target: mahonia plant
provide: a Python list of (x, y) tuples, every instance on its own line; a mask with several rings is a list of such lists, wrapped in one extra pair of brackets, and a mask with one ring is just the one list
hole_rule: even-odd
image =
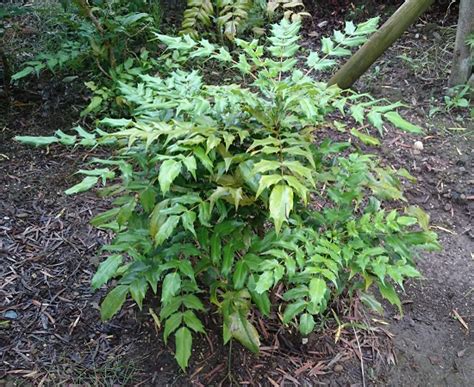
[[(253, 27), (252, 29), (257, 35), (261, 34), (265, 31), (258, 26), (263, 19), (275, 20), (276, 17), (283, 18), (293, 21), (301, 20), (303, 17), (312, 16), (305, 9), (303, 2), (299, 0), (196, 0), (188, 0), (186, 10), (184, 11), (180, 34), (185, 35), (189, 35), (196, 40), (204, 31), (208, 32), (214, 28), (216, 29), (223, 42), (225, 37), (225, 39), (233, 42), (237, 35), (248, 27)], [(253, 14), (253, 18), (248, 16)]]
[(208, 29), (215, 24), (221, 37), (225, 37), (229, 40), (233, 41), (239, 29), (248, 17), (248, 13), (252, 5), (252, 0), (188, 0), (187, 5), (187, 9), (184, 11), (181, 29), (181, 34), (190, 36), (197, 39), (203, 29)]
[[(79, 171), (86, 178), (65, 193), (72, 194), (92, 188), (98, 183), (107, 184), (100, 193), (114, 198), (113, 207), (92, 220), (93, 225), (116, 232), (114, 240), (102, 250), (109, 255), (100, 265), (92, 281), (93, 288), (98, 289), (114, 278), (114, 285), (101, 304), (101, 319), (109, 321), (121, 308), (129, 295), (141, 309), (147, 295), (157, 295), (160, 301), (158, 317), (165, 341), (174, 336), (176, 361), (185, 370), (191, 355), (193, 335), (206, 333), (200, 315), (209, 308), (215, 308), (222, 317), (224, 344), (234, 339), (255, 353), (260, 349), (259, 335), (252, 321), (256, 310), (267, 317), (273, 309), (285, 325), (297, 325), (302, 335), (308, 335), (334, 300), (343, 294), (356, 295), (368, 306), (381, 312), (382, 306), (371, 293), (372, 288), (378, 289), (382, 297), (402, 309), (396, 286), (403, 288), (404, 279), (420, 276), (412, 259), (417, 249), (435, 249), (439, 247), (435, 233), (429, 231), (428, 216), (419, 208), (405, 205), (401, 179), (412, 179), (407, 171), (380, 167), (375, 156), (358, 151), (349, 140), (356, 138), (375, 146), (379, 140), (365, 132), (370, 124), (382, 131), (385, 120), (407, 131), (421, 132), (420, 128), (404, 120), (396, 111), (400, 104), (383, 105), (381, 101), (317, 81), (309, 74), (335, 66), (335, 58), (351, 54), (349, 49), (362, 43), (376, 27), (378, 21), (372, 20), (357, 26), (348, 21), (345, 29), (322, 41), (322, 52), (303, 56), (298, 43), (300, 24), (284, 20), (273, 26), (266, 47), (255, 41), (234, 40), (241, 51), (234, 54), (205, 40), (198, 42), (186, 37), (157, 36), (163, 44), (191, 62), (211, 59), (241, 71), (243, 84), (206, 84), (198, 71), (177, 70), (163, 77), (142, 74), (138, 83), (121, 83), (121, 97), (130, 109), (129, 118), (102, 118), (95, 134), (76, 127), (77, 137), (61, 133), (43, 139), (42, 145), (57, 142), (90, 146), (111, 144), (119, 148), (119, 153), (110, 160), (92, 159), (99, 168)], [(331, 141), (331, 131), (343, 131), (348, 141)], [(345, 124), (332, 122), (336, 112), (347, 117)], [(359, 129), (345, 130), (349, 122), (360, 124)], [(390, 201), (390, 209), (383, 208), (382, 201)], [(18, 140), (34, 143), (31, 137)]]

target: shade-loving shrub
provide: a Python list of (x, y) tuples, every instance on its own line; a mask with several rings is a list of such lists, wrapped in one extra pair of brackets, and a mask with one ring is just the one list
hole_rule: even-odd
[(48, 70), (54, 72), (65, 69), (72, 70), (92, 70), (96, 72), (102, 71), (101, 76), (114, 77), (109, 72), (114, 70), (128, 59), (134, 56), (139, 56), (139, 51), (146, 48), (152, 32), (157, 32), (161, 22), (161, 10), (159, 2), (138, 0), (128, 1), (121, 0), (88, 2), (84, 0), (77, 0), (65, 3), (64, 9), (57, 7), (53, 18), (56, 24), (62, 27), (57, 31), (53, 49), (42, 52), (23, 64), (23, 68), (12, 76), (12, 80), (19, 80), (31, 74), (39, 75), (43, 71)]
[[(79, 171), (85, 179), (65, 193), (72, 194), (92, 188), (98, 183), (107, 184), (100, 193), (113, 198), (113, 207), (92, 220), (93, 225), (116, 232), (115, 239), (102, 249), (108, 256), (100, 265), (91, 283), (96, 290), (111, 280), (113, 286), (101, 304), (101, 319), (110, 320), (121, 308), (129, 295), (141, 309), (146, 297), (155, 295), (159, 300), (159, 315), (165, 341), (174, 336), (176, 359), (184, 370), (191, 356), (192, 336), (206, 332), (199, 316), (210, 307), (222, 316), (224, 344), (235, 339), (254, 352), (259, 351), (259, 335), (251, 320), (257, 310), (265, 316), (276, 310), (283, 325), (297, 325), (302, 335), (309, 334), (334, 300), (342, 295), (359, 296), (364, 303), (380, 311), (382, 306), (370, 292), (377, 288), (382, 297), (401, 308), (395, 287), (403, 287), (404, 279), (419, 276), (413, 261), (414, 250), (437, 248), (436, 235), (428, 229), (428, 216), (419, 208), (406, 206), (400, 179), (412, 179), (407, 171), (380, 167), (375, 156), (358, 151), (349, 141), (337, 142), (331, 138), (334, 133), (375, 145), (379, 141), (364, 131), (370, 124), (382, 131), (386, 120), (408, 131), (421, 132), (420, 128), (405, 121), (395, 110), (400, 104), (384, 106), (377, 100), (316, 81), (311, 75), (335, 65), (335, 57), (350, 55), (350, 48), (361, 44), (376, 27), (377, 21), (371, 20), (358, 26), (348, 22), (345, 29), (322, 41), (322, 52), (303, 55), (298, 44), (300, 24), (284, 20), (273, 26), (267, 45), (235, 39), (241, 51), (235, 57), (225, 49), (205, 41), (197, 42), (187, 37), (158, 36), (162, 43), (192, 63), (204, 61), (236, 68), (243, 76), (242, 84), (226, 83), (222, 78), (217, 85), (206, 84), (197, 70), (177, 70), (164, 76), (139, 75), (139, 83), (121, 83), (121, 97), (130, 110), (128, 118), (105, 118), (98, 123), (102, 129), (90, 134), (77, 127), (78, 137), (64, 134), (41, 139), (18, 138), (22, 141), (89, 145), (110, 144), (118, 148), (118, 154), (109, 160), (90, 160), (99, 168)], [(347, 117), (347, 124), (334, 122), (335, 113)], [(361, 128), (343, 132), (351, 121)]]

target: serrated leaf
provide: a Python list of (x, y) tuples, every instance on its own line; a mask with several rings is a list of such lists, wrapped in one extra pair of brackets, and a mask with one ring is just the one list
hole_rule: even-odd
[(169, 335), (178, 329), (182, 322), (183, 318), (183, 314), (179, 312), (171, 315), (165, 322), (163, 336), (166, 345)]
[(299, 329), (301, 334), (305, 336), (310, 334), (314, 329), (315, 323), (314, 318), (311, 314), (307, 313), (305, 313), (300, 316)]
[(327, 289), (327, 285), (325, 281), (323, 279), (319, 278), (314, 278), (310, 280), (309, 289), (309, 295), (311, 302), (315, 305), (319, 305), (325, 297)]
[(397, 223), (403, 226), (411, 226), (416, 224), (417, 222), (417, 218), (413, 217), (405, 216), (401, 216), (397, 218)]
[(193, 157), (195, 156), (187, 156), (183, 161), (184, 164), (186, 168), (190, 173), (193, 177), (195, 180), (196, 178), (196, 172), (197, 166), (196, 159)]
[(383, 308), (380, 302), (376, 300), (374, 296), (370, 294), (361, 292), (360, 296), (362, 303), (368, 307), (372, 310), (380, 314), (383, 314)]
[(140, 202), (144, 210), (148, 213), (152, 211), (155, 205), (155, 201), (157, 194), (154, 188), (152, 187), (148, 187), (143, 191), (141, 192), (140, 197)]
[(91, 284), (93, 289), (95, 290), (99, 288), (106, 283), (115, 275), (118, 268), (121, 264), (123, 260), (122, 255), (110, 255), (105, 261), (101, 262), (95, 275), (93, 276)]
[(284, 221), (286, 221), (293, 207), (293, 189), (286, 185), (280, 185), (282, 184), (274, 186), (270, 196), (269, 203), (270, 216), (274, 221), (276, 231), (278, 234)]
[(164, 223), (159, 227), (158, 231), (154, 237), (156, 247), (160, 245), (171, 236), (174, 230), (178, 224), (181, 217), (177, 215), (173, 215), (168, 217)]
[(283, 322), (284, 324), (288, 324), (296, 315), (300, 313), (306, 308), (307, 302), (303, 300), (299, 300), (295, 302), (287, 305), (283, 317)]
[(59, 138), (52, 136), (43, 136), (45, 137), (37, 136), (16, 136), (13, 138), (17, 141), (27, 145), (40, 146), (44, 146), (59, 142)]
[(119, 285), (109, 292), (105, 298), (102, 302), (100, 308), (102, 322), (108, 320), (114, 316), (122, 307), (125, 301), (126, 297), (128, 293), (128, 286), (124, 285)]
[(259, 186), (256, 194), (256, 198), (258, 198), (263, 191), (271, 186), (276, 184), (281, 181), (282, 178), (281, 175), (265, 175), (264, 177), (263, 175), (259, 181)]
[(17, 80), (25, 77), (34, 72), (34, 68), (30, 66), (27, 66), (20, 71), (16, 73), (11, 76), (11, 80)]
[(256, 284), (255, 291), (256, 293), (261, 294), (265, 292), (270, 289), (273, 284), (274, 280), (274, 275), (272, 271), (264, 271), (259, 277)]
[(415, 217), (418, 221), (419, 224), (423, 230), (427, 231), (429, 230), (429, 226), (430, 216), (423, 210), (420, 207), (416, 206), (411, 206), (406, 209), (406, 211), (407, 215)]
[(176, 178), (180, 173), (182, 167), (181, 162), (170, 159), (163, 161), (160, 167), (158, 181), (159, 179), (160, 189), (164, 195), (169, 189), (171, 185)]
[(383, 298), (387, 300), (393, 305), (397, 306), (400, 314), (404, 313), (403, 312), (402, 309), (401, 302), (393, 286), (389, 284), (383, 284), (380, 282), (378, 282), (378, 287), (381, 294)]
[(86, 176), (81, 182), (77, 184), (65, 191), (66, 196), (67, 195), (71, 195), (86, 191), (90, 189), (95, 186), (99, 179), (99, 177), (95, 176)]
[(369, 145), (373, 145), (375, 146), (380, 145), (380, 141), (376, 138), (372, 136), (366, 134), (359, 131), (354, 128), (352, 128), (350, 132), (351, 134), (363, 142), (364, 144)]
[(400, 116), (398, 112), (393, 111), (384, 114), (384, 117), (395, 126), (400, 129), (404, 131), (416, 134), (421, 134), (424, 132), (423, 131), (420, 127), (413, 124), (407, 121), (403, 118)]
[(197, 333), (205, 333), (205, 330), (203, 325), (199, 319), (197, 317), (194, 312), (193, 312), (189, 310), (185, 312), (184, 311), (183, 317), (184, 323), (190, 328)]
[(236, 263), (232, 278), (234, 288), (238, 290), (243, 288), (244, 285), (247, 278), (248, 272), (248, 267), (246, 263), (242, 260), (241, 260)]
[(93, 226), (100, 228), (100, 226), (105, 224), (116, 218), (117, 215), (120, 211), (120, 207), (116, 207), (99, 214), (93, 218), (90, 222)]
[(251, 351), (255, 353), (259, 353), (260, 342), (258, 333), (254, 326), (246, 319), (242, 312), (233, 312), (229, 317), (227, 323), (230, 335)]
[(175, 272), (173, 273), (168, 273), (165, 277), (162, 284), (162, 292), (161, 299), (162, 303), (168, 303), (177, 293), (181, 287), (181, 278), (179, 274)]
[(186, 327), (182, 327), (176, 332), (175, 336), (176, 350), (175, 357), (180, 367), (184, 372), (188, 365), (189, 359), (191, 355), (192, 341), (192, 336), (190, 330)]
[(148, 288), (148, 284), (145, 278), (144, 277), (140, 277), (131, 282), (129, 286), (129, 288), (130, 294), (132, 298), (137, 304), (138, 305), (140, 310), (142, 309), (142, 304), (146, 294)]
[(197, 238), (196, 231), (195, 233), (194, 223), (196, 219), (196, 213), (193, 211), (186, 211), (181, 215), (181, 219), (184, 229), (185, 229), (189, 231), (193, 234), (195, 238)]

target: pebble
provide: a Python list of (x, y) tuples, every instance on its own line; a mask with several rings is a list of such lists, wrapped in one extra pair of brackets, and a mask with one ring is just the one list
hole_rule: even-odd
[(339, 364), (336, 364), (334, 367), (334, 371), (339, 373), (343, 371), (343, 366)]
[(7, 310), (4, 314), (4, 318), (11, 320), (15, 320), (18, 319), (18, 314), (13, 310)]
[(414, 141), (413, 147), (415, 150), (422, 151), (424, 148), (424, 146), (422, 142), (420, 141), (416, 141), (415, 143)]

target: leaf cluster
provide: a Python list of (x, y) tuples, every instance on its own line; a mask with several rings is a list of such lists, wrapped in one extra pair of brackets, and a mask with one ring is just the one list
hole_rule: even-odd
[[(332, 58), (347, 54), (348, 47), (362, 43), (377, 23), (373, 20), (358, 26), (348, 23), (345, 31), (323, 40), (322, 53), (301, 54), (299, 43), (300, 23), (284, 19), (273, 27), (266, 45), (234, 39), (240, 51), (233, 53), (204, 39), (198, 42), (186, 37), (157, 36), (158, 40), (189, 63), (212, 60), (239, 71), (247, 81), (243, 84), (225, 83), (208, 85), (197, 70), (177, 69), (162, 77), (139, 73), (133, 81), (119, 83), (120, 97), (128, 110), (127, 118), (105, 118), (98, 122), (99, 129), (93, 134), (80, 129), (75, 139), (59, 135), (42, 141), (90, 145), (113, 145), (119, 152), (109, 160), (90, 160), (97, 168), (78, 171), (85, 176), (82, 182), (66, 191), (71, 195), (102, 183), (100, 195), (113, 197), (113, 208), (93, 218), (92, 225), (115, 232), (115, 239), (102, 250), (109, 256), (100, 265), (91, 283), (96, 290), (114, 278), (115, 284), (101, 304), (102, 319), (109, 320), (120, 310), (129, 295), (141, 309), (148, 294), (160, 299), (159, 313), (153, 317), (163, 326), (164, 340), (174, 337), (177, 362), (185, 370), (191, 355), (193, 336), (206, 332), (200, 316), (211, 308), (222, 315), (223, 341), (236, 340), (252, 351), (258, 352), (260, 341), (252, 317), (256, 310), (268, 317), (272, 311), (280, 313), (282, 325), (296, 325), (303, 336), (312, 332), (333, 301), (342, 294), (359, 295), (364, 303), (380, 312), (382, 307), (370, 290), (377, 287), (382, 297), (401, 309), (396, 287), (402, 287), (405, 279), (419, 276), (413, 260), (416, 249), (435, 249), (439, 247), (435, 234), (429, 230), (429, 218), (420, 208), (404, 205), (403, 180), (414, 180), (407, 171), (380, 167), (375, 156), (356, 151), (351, 140), (377, 145), (378, 139), (363, 131), (371, 125), (382, 132), (384, 122), (389, 122), (409, 132), (420, 132), (420, 128), (404, 120), (396, 110), (401, 104), (391, 104), (316, 81), (309, 74), (324, 69)], [(332, 129), (343, 130), (347, 124), (334, 124), (331, 119), (336, 113), (362, 126), (346, 132), (347, 141), (333, 142), (330, 134)], [(388, 201), (398, 203), (393, 211), (383, 204)]]

